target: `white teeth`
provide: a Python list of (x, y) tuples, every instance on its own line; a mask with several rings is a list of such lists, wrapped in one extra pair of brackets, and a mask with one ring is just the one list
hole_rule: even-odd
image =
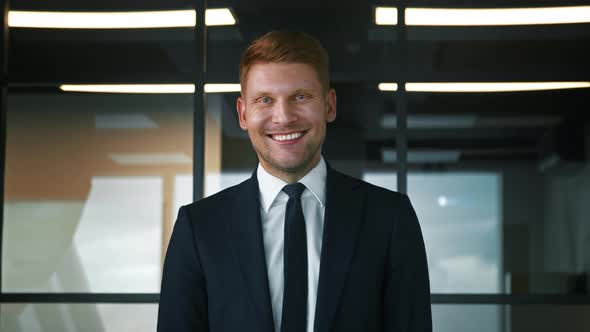
[(300, 132), (296, 132), (298, 133), (293, 133), (285, 135), (272, 135), (272, 137), (274, 140), (281, 141), (292, 140), (301, 137), (303, 134)]

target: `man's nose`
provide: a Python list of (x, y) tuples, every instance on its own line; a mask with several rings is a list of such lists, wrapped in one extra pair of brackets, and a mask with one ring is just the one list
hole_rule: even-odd
[(295, 121), (297, 118), (296, 110), (294, 106), (286, 100), (277, 101), (273, 110), (273, 114), (272, 121), (275, 123), (289, 123)]

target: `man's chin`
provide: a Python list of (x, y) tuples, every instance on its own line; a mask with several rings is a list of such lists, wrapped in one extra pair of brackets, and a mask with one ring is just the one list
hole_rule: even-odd
[(285, 173), (298, 173), (305, 169), (305, 165), (302, 163), (276, 163), (272, 165), (275, 169), (279, 170)]
[(305, 160), (273, 160), (265, 162), (267, 165), (274, 169), (283, 173), (296, 174), (305, 171), (309, 163)]
[[(311, 166), (315, 165), (314, 161), (316, 158), (312, 155), (306, 153), (296, 154), (287, 154), (283, 155), (278, 153), (273, 154), (258, 154), (259, 160), (266, 169), (271, 168), (271, 169), (282, 173), (293, 174), (297, 174), (308, 171), (312, 168)], [(317, 158), (319, 161), (319, 156)]]

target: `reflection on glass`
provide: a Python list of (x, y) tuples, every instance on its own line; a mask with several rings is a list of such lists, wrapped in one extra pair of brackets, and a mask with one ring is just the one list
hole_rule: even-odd
[(212, 172), (206, 175), (206, 182), (205, 195), (208, 196), (212, 195), (220, 191), (230, 187), (238, 184), (250, 178), (251, 173), (247, 172), (227, 172), (219, 174), (220, 173), (212, 173)]
[(501, 282), (501, 235), (499, 175), (491, 173), (427, 173), (423, 174), (410, 174), (408, 178), (409, 193), (422, 226), (428, 254), (432, 291), (439, 293), (497, 293), (502, 291)]
[(585, 331), (590, 324), (590, 317), (588, 313), (590, 306), (586, 305), (484, 305), (442, 305), (436, 304), (432, 306), (433, 330), (437, 332), (461, 332), (465, 331), (492, 332), (552, 332), (556, 331), (565, 332), (574, 332)]
[(181, 175), (176, 175), (174, 179), (174, 187), (173, 206), (170, 217), (173, 222), (176, 222), (177, 214), (181, 206), (189, 204), (193, 201), (193, 176), (190, 174), (183, 174)]
[(552, 281), (548, 277), (553, 277), (553, 284), (557, 278), (566, 280), (560, 283), (563, 291), (569, 293), (581, 293), (588, 294), (590, 287), (590, 279), (588, 274), (590, 270), (590, 225), (589, 221), (590, 209), (590, 164), (559, 161), (551, 166), (543, 169), (545, 192), (545, 204), (543, 208), (545, 233), (543, 244), (545, 255), (543, 266), (546, 272), (545, 285)]
[[(157, 304), (3, 304), (0, 314), (0, 330), (4, 332), (44, 332), (48, 331), (83, 332), (156, 331)], [(590, 325), (589, 306), (585, 305), (572, 306), (548, 305), (448, 305), (434, 304), (432, 308), (434, 332), (527, 332), (531, 331), (540, 332), (574, 332), (585, 331), (585, 327)]]
[[(432, 305), (432, 310), (433, 330), (437, 332), (456, 332), (463, 331), (492, 332), (506, 332), (510, 331), (503, 328), (503, 306), (495, 305)], [(461, 319), (457, 319), (460, 315)]]
[(386, 189), (393, 191), (397, 191), (397, 176), (395, 173), (381, 172), (376, 172), (366, 171), (363, 175), (363, 180)]
[(216, 94), (209, 94), (207, 98), (205, 138), (205, 181), (204, 196), (208, 197), (226, 188), (236, 185), (249, 178), (257, 165), (257, 158), (246, 133), (239, 126), (235, 109), (235, 101), (238, 95), (234, 93), (220, 93)]
[[(500, 194), (500, 177), (493, 173), (413, 173), (408, 175), (409, 195), (422, 227), (428, 258), (431, 287), (432, 293), (497, 293), (503, 290), (501, 274), (502, 259), (500, 248), (501, 243)], [(363, 177), (366, 181), (391, 190), (395, 190), (397, 177), (394, 173), (366, 172)]]
[[(160, 249), (158, 245), (162, 236), (162, 179), (158, 177), (101, 177), (92, 180), (90, 193), (83, 210), (75, 232), (69, 255), (79, 260), (80, 279), (85, 277), (87, 284), (85, 285), (74, 279), (76, 274), (73, 266), (67, 268), (62, 271), (74, 280), (61, 280), (59, 291), (73, 291), (83, 286), (93, 292), (108, 292), (115, 289), (127, 292), (157, 291), (159, 289)], [(56, 276), (62, 277), (61, 272), (55, 271)], [(61, 264), (71, 264), (66, 259)]]
[(13, 94), (8, 100), (6, 170), (4, 200), (4, 223), (2, 261), (2, 290), (6, 292), (159, 292), (162, 256), (172, 222), (171, 211), (175, 194), (175, 176), (192, 172), (192, 101), (190, 96), (155, 96), (79, 94)]
[(157, 304), (31, 304), (3, 304), (0, 314), (0, 330), (4, 332), (51, 332), (55, 331), (66, 332), (110, 332), (133, 331), (156, 331), (157, 309)]

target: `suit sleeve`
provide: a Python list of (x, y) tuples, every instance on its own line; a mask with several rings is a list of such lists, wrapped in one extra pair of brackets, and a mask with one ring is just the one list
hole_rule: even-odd
[(391, 239), (387, 274), (386, 276), (384, 296), (384, 331), (413, 332), (432, 332), (432, 324), (430, 292), (428, 269), (424, 243), (417, 217), (408, 197), (404, 195), (395, 212), (397, 214)]
[(186, 207), (181, 207), (174, 228), (168, 248), (164, 264), (159, 304), (157, 332), (194, 332), (209, 331), (208, 324), (208, 317), (206, 283), (198, 252), (192, 225)]

